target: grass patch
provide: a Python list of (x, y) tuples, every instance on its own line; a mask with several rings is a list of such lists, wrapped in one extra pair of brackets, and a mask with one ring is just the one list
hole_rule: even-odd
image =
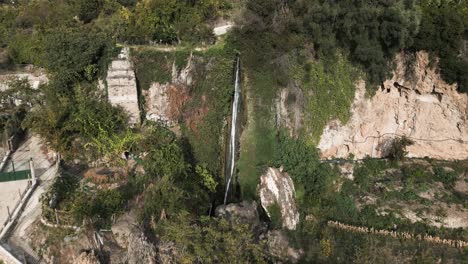
[(350, 117), (350, 109), (355, 93), (355, 83), (359, 76), (359, 72), (342, 56), (337, 56), (337, 60), (329, 63), (320, 62), (310, 62), (306, 64), (300, 69), (296, 69), (296, 77), (303, 82), (303, 89), (306, 102), (304, 123), (309, 136), (308, 140), (312, 145), (317, 145), (325, 125), (332, 119), (339, 119), (342, 123), (346, 123)]
[(274, 156), (276, 141), (276, 130), (274, 122), (274, 113), (272, 110), (273, 102), (276, 95), (276, 85), (269, 71), (265, 69), (251, 68), (247, 62), (245, 67), (242, 69), (248, 81), (242, 85), (242, 91), (246, 94), (242, 97), (247, 100), (243, 107), (246, 111), (246, 115), (248, 119), (246, 129), (243, 133), (241, 141), (240, 157), (237, 166), (239, 173), (238, 177), (243, 199), (255, 199), (256, 195), (256, 189), (260, 176), (264, 171), (268, 164), (273, 160)]
[(187, 63), (190, 51), (185, 49), (177, 50), (173, 52), (168, 52), (160, 51), (149, 48), (134, 48), (132, 51), (132, 59), (134, 64), (137, 81), (141, 90), (148, 90), (153, 82), (166, 83), (171, 82), (172, 78), (172, 68), (174, 62), (177, 68), (178, 69), (184, 68)]

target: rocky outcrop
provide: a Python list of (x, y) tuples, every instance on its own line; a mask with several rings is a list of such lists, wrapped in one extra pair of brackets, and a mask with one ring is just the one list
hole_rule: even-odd
[(130, 235), (129, 242), (127, 250), (128, 264), (141, 264), (139, 263), (156, 264), (157, 253), (156, 248), (153, 244), (149, 242), (143, 234), (138, 235)]
[(93, 250), (89, 252), (84, 251), (76, 257), (73, 257), (73, 262), (71, 263), (80, 264), (101, 264), (101, 263), (98, 258), (96, 253)]
[(276, 100), (276, 123), (278, 127), (283, 127), (287, 128), (291, 136), (297, 137), (302, 126), (303, 118), (304, 96), (302, 91), (298, 85), (294, 84), (290, 86), (292, 87), (285, 88), (281, 90), (277, 99)]
[(297, 249), (290, 247), (288, 239), (286, 235), (283, 232), (275, 230), (277, 231), (272, 231), (268, 232), (267, 236), (267, 240), (268, 250), (271, 256), (275, 257), (278, 261), (274, 263), (279, 263), (283, 261), (287, 263), (297, 263), (303, 255), (303, 250)]
[(193, 57), (191, 54), (185, 68), (178, 70), (174, 61), (172, 68), (172, 79), (170, 83), (161, 83), (157, 82), (153, 83), (149, 89), (143, 92), (145, 99), (145, 104), (146, 118), (153, 121), (162, 122), (170, 126), (174, 126), (176, 124), (182, 113), (181, 111), (184, 104), (189, 98), (188, 93), (188, 89), (192, 84), (192, 75), (191, 73), (194, 67), (192, 61)]
[(295, 190), (293, 182), (289, 175), (276, 168), (268, 168), (266, 172), (260, 177), (259, 194), (262, 206), (270, 218), (271, 216), (269, 211), (274, 206), (278, 206), (281, 214), (282, 226), (290, 230), (294, 230), (299, 222), (299, 215), (295, 200)]
[(352, 116), (348, 124), (342, 124), (336, 120), (329, 123), (325, 128), (318, 146), (324, 158), (338, 157), (345, 158), (352, 154), (357, 158), (362, 158), (368, 155), (374, 157), (382, 157), (386, 155), (389, 145), (395, 137), (406, 136), (412, 139), (415, 143), (407, 149), (410, 157), (429, 157), (439, 159), (468, 159), (468, 95), (458, 93), (455, 85), (449, 85), (442, 80), (437, 70), (430, 67), (428, 54), (424, 52), (418, 52), (415, 57), (414, 72), (410, 75), (411, 70), (406, 66), (410, 60), (400, 53), (397, 57), (393, 78), (385, 82), (372, 98), (366, 98), (365, 93), (365, 85), (363, 81), (358, 82), (354, 102), (351, 110)]
[(113, 60), (108, 70), (106, 81), (107, 83), (108, 98), (110, 103), (117, 106), (121, 106), (129, 115), (129, 124), (132, 125), (140, 124), (140, 115), (138, 99), (138, 95), (135, 75), (131, 61), (129, 59), (129, 48), (123, 48), (117, 59)]
[(124, 215), (120, 216), (117, 220), (115, 224), (113, 224), (111, 228), (113, 236), (118, 245), (123, 248), (128, 248), (130, 237), (131, 239), (132, 235), (137, 234), (140, 232), (136, 224), (137, 222), (133, 214), (129, 213), (125, 213)]
[(252, 225), (259, 225), (260, 223), (259, 215), (257, 209), (257, 202), (250, 202), (244, 201), (239, 204), (234, 204), (234, 203), (226, 205), (221, 205), (216, 208), (215, 213), (216, 217), (223, 217), (231, 221), (235, 220)]

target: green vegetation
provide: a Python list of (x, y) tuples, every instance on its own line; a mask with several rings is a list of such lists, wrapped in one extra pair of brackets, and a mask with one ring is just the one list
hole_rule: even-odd
[[(172, 65), (175, 60), (175, 53), (162, 52), (149, 49), (145, 50), (136, 50), (132, 52), (132, 59), (134, 60), (136, 77), (137, 77), (139, 87), (143, 90), (148, 90), (153, 82), (158, 82), (163, 84), (171, 82), (172, 78)], [(188, 52), (183, 52), (186, 57), (190, 56)]]
[(390, 147), (388, 151), (388, 158), (389, 158), (394, 161), (402, 161), (408, 153), (406, 150), (407, 147), (412, 145), (415, 142), (410, 139), (406, 137), (401, 137), (403, 138), (395, 138), (392, 142)]
[(463, 46), (466, 41), (467, 36), (468, 14), (467, 4), (463, 1), (455, 1), (445, 0), (441, 1), (427, 0), (423, 0), (421, 4), (422, 12), (422, 20), (420, 26), (419, 32), (414, 41), (414, 48), (418, 50), (426, 50), (431, 52), (440, 59), (440, 66), (442, 77), (449, 83), (458, 83), (459, 92), (468, 92), (468, 64), (466, 50), (463, 52)]
[(355, 86), (358, 75), (357, 71), (339, 54), (336, 61), (329, 64), (328, 69), (324, 67), (323, 63), (320, 62), (304, 64), (303, 88), (308, 104), (305, 109), (306, 116), (305, 120), (307, 133), (310, 134), (310, 140), (312, 145), (317, 145), (320, 137), (326, 124), (333, 119), (338, 119), (344, 124), (349, 120), (350, 114), (349, 110), (355, 94)]
[[(269, 166), (282, 167), (291, 175), (296, 187), (296, 197), (302, 219), (300, 229), (289, 234), (307, 251), (303, 262), (350, 263), (404, 262), (409, 259), (422, 262), (458, 260), (463, 253), (437, 246), (429, 255), (426, 244), (348, 233), (326, 227), (326, 221), (332, 220), (390, 230), (396, 226), (401, 230), (453, 238), (466, 238), (463, 230), (439, 229), (423, 224), (413, 224), (401, 218), (403, 205), (411, 206), (419, 217), (430, 211), (440, 217), (451, 212), (442, 207), (432, 210), (429, 195), (446, 204), (467, 207), (465, 197), (455, 190), (455, 185), (466, 166), (438, 163), (416, 165), (404, 159), (410, 141), (404, 138), (395, 141), (389, 150), (391, 162), (367, 159), (354, 170), (355, 181), (340, 178), (338, 167), (331, 163), (322, 163), (315, 147), (325, 124), (332, 119), (348, 122), (357, 79), (367, 78), (367, 87), (377, 87), (390, 73), (393, 58), (400, 51), (411, 57), (416, 51), (426, 50), (440, 59), (439, 68), (444, 79), (450, 83), (457, 82), (459, 91), (467, 92), (466, 26), (467, 8), (463, 1), (437, 0), (315, 1), (251, 0), (244, 1), (120, 0), (37, 0), (0, 3), (0, 69), (15, 69), (20, 64), (32, 64), (45, 69), (51, 82), (34, 92), (24, 80), (13, 80), (10, 90), (0, 93), (0, 128), (4, 138), (28, 130), (37, 134), (64, 158), (63, 169), (43, 201), (44, 216), (52, 222), (60, 218), (62, 224), (84, 225), (88, 229), (110, 228), (113, 219), (130, 207), (137, 209), (140, 224), (151, 238), (176, 247), (178, 263), (217, 262), (253, 263), (271, 261), (262, 242), (248, 226), (209, 216), (222, 199), (224, 186), (224, 134), (232, 102), (235, 55), (241, 55), (242, 95), (241, 135), (237, 183), (233, 200), (255, 200), (259, 175)], [(148, 121), (133, 128), (127, 128), (127, 117), (122, 109), (111, 105), (103, 92), (97, 88), (98, 80), (105, 77), (109, 62), (118, 52), (117, 43), (130, 44), (140, 95), (154, 82), (167, 83), (172, 81), (173, 64), (178, 72), (186, 66), (190, 55), (193, 68), (191, 85), (175, 84), (181, 101), (175, 115), (179, 126), (176, 134), (163, 126)], [(302, 126), (294, 138), (279, 127), (274, 106), (280, 91), (298, 88), (304, 99), (304, 118)], [(236, 28), (215, 46), (211, 27), (238, 5), (242, 6)], [(74, 160), (82, 164), (107, 167), (113, 176), (96, 173), (100, 181), (93, 181), (93, 171), (86, 167), (70, 166)], [(278, 206), (273, 206), (271, 228), (280, 228)], [(292, 107), (299, 99), (290, 92), (285, 104)], [(123, 152), (130, 153), (131, 161), (120, 158)], [(167, 53), (162, 51), (166, 44), (173, 44)]]
[[(271, 1), (251, 0), (247, 2), (242, 27), (240, 41), (248, 41), (255, 44), (253, 48), (258, 55), (256, 57), (259, 64), (277, 63), (277, 72), (288, 72), (288, 63), (283, 59), (284, 55), (295, 49), (301, 50), (313, 43), (312, 49), (305, 49), (309, 54), (323, 62), (335, 62), (340, 53), (346, 54), (348, 60), (363, 70), (372, 87), (376, 88), (388, 75), (392, 65), (392, 61), (396, 53), (403, 50), (414, 51), (425, 49), (442, 58), (440, 66), (443, 77), (450, 83), (458, 82), (460, 92), (466, 91), (466, 56), (457, 56), (463, 53), (462, 47), (466, 37), (466, 3), (462, 1), (442, 0), (444, 1), (426, 0), (420, 2), (403, 0), (360, 2), (349, 0), (336, 2), (324, 1), (292, 1), (285, 5), (280, 1)], [(325, 68), (330, 67), (325, 63)]]
[[(28, 102), (34, 101), (37, 94), (37, 92), (33, 90), (25, 79), (15, 79), (17, 80), (12, 80), (8, 83), (9, 89), (5, 91), (0, 91), (0, 112), (2, 113), (0, 116), (0, 123), (1, 143), (6, 142), (12, 135), (19, 135), (23, 133), (22, 123), (28, 112), (31, 108), (31, 105), (28, 105)], [(21, 102), (17, 106), (16, 102)]]
[(257, 242), (247, 225), (236, 223), (231, 223), (224, 219), (215, 219), (207, 217), (202, 217), (199, 219), (193, 219), (189, 215), (181, 213), (177, 216), (174, 223), (167, 221), (163, 221), (158, 224), (156, 228), (161, 235), (163, 242), (175, 242), (178, 249), (182, 249), (177, 257), (177, 263), (197, 263), (199, 258), (208, 263), (266, 263), (265, 248), (265, 244)]

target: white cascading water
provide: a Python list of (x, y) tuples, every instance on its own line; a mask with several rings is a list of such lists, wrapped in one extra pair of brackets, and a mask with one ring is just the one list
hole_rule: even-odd
[(236, 134), (237, 122), (238, 110), (240, 98), (240, 60), (238, 56), (237, 61), (236, 69), (235, 88), (234, 99), (232, 109), (232, 117), (231, 128), (229, 148), (229, 154), (228, 156), (230, 168), (229, 169), (229, 176), (226, 188), (224, 200), (224, 204), (226, 204), (230, 186), (232, 179), (234, 175), (235, 166), (236, 150)]

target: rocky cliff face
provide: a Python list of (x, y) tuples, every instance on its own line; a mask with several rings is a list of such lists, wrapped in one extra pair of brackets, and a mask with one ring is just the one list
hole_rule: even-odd
[(368, 155), (374, 157), (382, 157), (386, 155), (386, 151), (393, 138), (400, 136), (407, 136), (414, 140), (415, 144), (408, 148), (410, 157), (429, 157), (439, 159), (468, 159), (468, 95), (458, 93), (455, 85), (449, 85), (442, 80), (436, 69), (430, 67), (428, 54), (424, 52), (419, 52), (414, 59), (414, 73), (407, 75), (412, 70), (406, 66), (411, 61), (402, 54), (398, 55), (396, 59), (397, 66), (393, 73), (393, 78), (386, 81), (372, 98), (366, 98), (365, 93), (365, 84), (362, 80), (357, 83), (356, 95), (352, 108), (352, 116), (348, 124), (342, 124), (338, 121), (332, 121), (325, 128), (318, 147), (319, 147), (324, 158), (339, 157), (345, 158), (352, 154), (357, 158), (362, 158)]
[(259, 194), (262, 206), (269, 216), (271, 217), (270, 213), (271, 207), (277, 205), (280, 210), (283, 227), (292, 230), (294, 230), (299, 221), (299, 215), (295, 200), (295, 190), (293, 182), (289, 175), (287, 173), (283, 173), (280, 169), (272, 168), (268, 168), (265, 174), (260, 177)]
[(188, 91), (188, 87), (192, 85), (192, 76), (191, 74), (194, 67), (192, 63), (193, 56), (190, 54), (187, 65), (182, 70), (177, 69), (174, 61), (172, 71), (172, 79), (170, 83), (162, 83), (156, 82), (152, 84), (149, 90), (143, 92), (145, 99), (145, 104), (146, 118), (149, 120), (163, 122), (170, 126), (174, 126), (176, 124), (182, 113), (181, 111), (184, 104), (189, 98)]
[(279, 127), (283, 127), (287, 128), (291, 136), (297, 137), (302, 127), (303, 118), (304, 98), (303, 92), (299, 86), (293, 83), (290, 87), (280, 90), (279, 96), (276, 100), (276, 125)]
[(131, 61), (129, 59), (129, 49), (124, 47), (116, 60), (113, 60), (108, 70), (106, 81), (107, 81), (108, 98), (111, 104), (123, 107), (129, 115), (129, 125), (140, 124), (140, 114), (138, 100), (138, 95), (135, 75)]

